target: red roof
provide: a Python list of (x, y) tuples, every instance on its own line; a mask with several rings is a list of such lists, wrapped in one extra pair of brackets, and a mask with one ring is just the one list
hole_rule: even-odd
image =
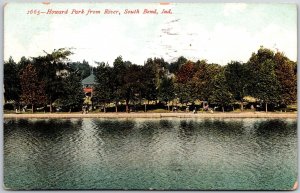
[(85, 88), (83, 89), (85, 93), (90, 93), (94, 90), (91, 88)]

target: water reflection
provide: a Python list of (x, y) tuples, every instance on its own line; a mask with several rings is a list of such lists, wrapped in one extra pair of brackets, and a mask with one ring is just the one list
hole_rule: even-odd
[[(37, 119), (35, 120), (18, 120), (14, 122), (16, 124), (4, 123), (5, 131), (10, 131), (9, 133), (5, 132), (4, 137), (6, 141), (4, 149), (5, 154), (4, 171), (9, 174), (4, 176), (6, 182), (12, 180), (12, 184), (18, 182), (22, 182), (22, 186), (25, 188), (33, 188), (31, 189), (41, 188), (41, 184), (46, 185), (42, 188), (50, 188), (57, 187), (60, 178), (68, 172), (73, 163), (69, 161), (74, 159), (74, 155), (72, 158), (73, 149), (66, 149), (65, 146), (72, 147), (72, 144), (69, 144), (70, 140), (68, 140), (69, 136), (76, 136), (81, 126), (82, 120), (51, 120)], [(11, 167), (16, 169), (12, 170), (11, 171)]]
[(293, 185), (297, 175), (297, 149), (296, 120), (292, 119), (281, 120), (277, 119), (15, 119), (5, 119), (4, 124), (4, 182), (7, 187), (18, 189), (147, 189), (204, 189), (257, 190), (290, 189)]
[(161, 119), (159, 122), (160, 129), (172, 129), (173, 127), (172, 121), (171, 120), (167, 120)]
[(188, 120), (181, 120), (179, 124), (179, 135), (180, 133), (179, 137), (182, 139), (186, 138), (190, 140), (192, 140), (193, 137), (197, 137), (197, 133), (196, 133), (197, 131), (195, 130), (200, 129), (202, 128), (198, 127), (197, 127), (196, 123), (194, 121)]
[(277, 135), (286, 136), (291, 134), (295, 134), (295, 129), (294, 129), (296, 126), (295, 122), (291, 123), (289, 123), (283, 120), (277, 119), (273, 119), (275, 120), (271, 120), (262, 122), (256, 122), (254, 125), (254, 129), (255, 127), (258, 136), (269, 137), (273, 135)]

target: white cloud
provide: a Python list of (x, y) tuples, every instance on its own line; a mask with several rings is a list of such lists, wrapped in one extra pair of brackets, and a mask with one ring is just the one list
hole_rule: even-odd
[[(18, 37), (11, 33), (5, 32), (5, 56), (6, 61), (11, 54), (17, 60), (22, 56), (36, 56), (43, 54), (43, 50), (50, 52), (54, 49), (65, 47), (71, 47), (75, 48), (74, 55), (70, 57), (74, 61), (81, 61), (84, 59), (94, 65), (93, 61), (102, 61), (112, 63), (117, 56), (122, 55), (124, 60), (129, 60), (134, 63), (141, 64), (149, 57), (162, 57), (168, 61), (174, 60), (181, 55), (193, 60), (202, 59), (206, 59), (210, 62), (222, 64), (235, 60), (246, 62), (253, 52), (257, 51), (260, 45), (276, 50), (276, 48), (286, 53), (287, 57), (295, 61), (297, 57), (297, 32), (292, 30), (288, 30), (277, 24), (270, 24), (255, 32), (250, 32), (246, 25), (234, 24), (230, 24), (220, 21), (209, 28), (205, 22), (200, 22), (196, 19), (178, 15), (174, 15), (170, 17), (146, 16), (121, 16), (123, 17), (107, 16), (95, 17), (85, 20), (78, 21), (73, 17), (53, 17), (51, 21), (44, 25), (49, 25), (49, 29), (40, 31), (30, 38), (30, 43), (25, 45), (20, 40), (26, 37)], [(229, 15), (242, 12), (248, 5), (239, 3), (234, 4), (225, 4), (224, 9), (224, 15)], [(170, 22), (178, 19), (176, 22)]]
[(14, 36), (10, 34), (6, 34), (5, 36), (4, 45), (4, 59), (7, 60), (12, 55), (15, 60), (19, 60), (22, 56), (22, 53), (24, 53), (24, 49), (25, 50), (21, 43), (17, 40), (19, 39), (12, 37)]
[(247, 4), (243, 3), (226, 3), (224, 7), (224, 8), (223, 12), (225, 16), (228, 16), (234, 14), (239, 13), (243, 11), (247, 8)]
[(260, 32), (255, 33), (255, 39), (258, 45), (258, 43), (259, 43), (265, 47), (275, 50), (277, 49), (280, 51), (285, 53), (291, 60), (296, 61), (297, 59), (297, 32), (293, 31), (290, 31), (286, 29), (274, 24), (271, 24), (267, 26)]

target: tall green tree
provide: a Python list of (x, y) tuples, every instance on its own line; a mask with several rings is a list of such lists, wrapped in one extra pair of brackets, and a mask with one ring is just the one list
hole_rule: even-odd
[(125, 74), (124, 77), (123, 91), (126, 105), (126, 112), (129, 112), (129, 102), (131, 101), (135, 102), (134, 101), (141, 98), (143, 86), (142, 70), (142, 66), (140, 66), (133, 64), (127, 64), (127, 69)]
[(156, 87), (158, 88), (160, 84), (160, 82), (163, 77), (166, 74), (167, 70), (169, 64), (165, 61), (164, 60), (163, 58), (157, 58), (151, 59), (153, 58), (148, 58), (145, 64), (145, 65), (150, 66), (152, 66), (154, 73), (155, 71), (156, 79)]
[(280, 86), (276, 76), (275, 68), (275, 64), (273, 60), (269, 59), (267, 59), (267, 60), (259, 64), (260, 68), (257, 69), (253, 68), (252, 75), (252, 85), (250, 90), (249, 91), (250, 95), (258, 99), (264, 103), (265, 103), (265, 111), (268, 112), (268, 104), (273, 103), (278, 103), (280, 99), (279, 90), (280, 92)]
[(231, 61), (233, 62), (228, 63), (226, 67), (225, 68), (225, 75), (228, 86), (229, 91), (232, 93), (235, 100), (240, 102), (241, 110), (242, 112), (243, 110), (243, 99), (246, 95), (247, 91), (249, 77), (249, 73), (245, 65), (241, 63), (236, 61)]
[(73, 70), (77, 70), (80, 75), (81, 80), (87, 77), (91, 74), (91, 71), (93, 67), (89, 65), (89, 63), (85, 60), (81, 61), (83, 62), (69, 62), (68, 64)]
[(194, 92), (199, 100), (203, 100), (207, 101), (212, 93), (212, 82), (215, 76), (217, 76), (221, 71), (221, 66), (217, 64), (209, 64), (205, 62), (201, 62), (198, 67), (198, 69), (194, 75), (192, 80), (194, 84)]
[(167, 105), (168, 106), (168, 110), (170, 110), (169, 105), (169, 101), (170, 101), (175, 98), (174, 89), (174, 84), (172, 79), (165, 76), (163, 76), (160, 83), (158, 90), (158, 98), (160, 101), (164, 101)]
[(19, 71), (18, 67), (14, 60), (10, 56), (9, 60), (4, 62), (4, 97), (5, 101), (14, 101), (15, 103), (19, 103), (21, 88), (20, 84)]
[(19, 73), (20, 72), (23, 70), (24, 70), (27, 65), (32, 64), (32, 61), (28, 58), (27, 58), (25, 56), (21, 57), (21, 58), (17, 65)]
[(127, 69), (126, 63), (123, 61), (122, 56), (120, 56), (116, 58), (113, 64), (113, 72), (111, 75), (112, 82), (111, 83), (113, 91), (113, 99), (115, 102), (115, 111), (118, 112), (118, 102), (124, 98), (124, 79)]
[(185, 103), (194, 102), (195, 99), (193, 94), (194, 90), (194, 88), (191, 81), (190, 81), (186, 83), (175, 82), (174, 85), (174, 91), (177, 98), (179, 98), (180, 103), (184, 104)]
[(114, 95), (113, 97), (114, 92), (113, 87), (114, 89), (114, 80), (112, 79), (113, 75), (113, 70), (109, 65), (104, 63), (105, 62), (100, 62), (102, 63), (97, 63), (98, 65), (96, 69), (95, 74), (97, 84), (95, 86), (94, 96), (98, 102), (99, 102), (103, 103), (104, 111), (105, 113), (106, 111), (106, 104), (112, 101), (113, 98), (114, 100)]
[(181, 56), (177, 59), (177, 61), (170, 63), (170, 65), (168, 67), (170, 73), (174, 73), (176, 74), (181, 67), (183, 65), (188, 61), (185, 57)]
[(61, 48), (49, 53), (45, 52), (47, 54), (43, 56), (34, 57), (32, 60), (33, 64), (37, 70), (38, 76), (41, 79), (45, 82), (45, 87), (47, 98), (48, 103), (50, 107), (50, 112), (52, 112), (52, 103), (56, 100), (63, 96), (64, 94), (63, 90), (61, 89), (63, 86), (63, 77), (61, 76), (67, 68), (66, 63), (68, 61), (68, 57), (72, 54), (73, 54), (69, 49)]
[(69, 110), (69, 112), (78, 109), (76, 110), (81, 109), (83, 103), (84, 95), (85, 97), (82, 87), (81, 80), (81, 76), (80, 72), (76, 71), (69, 67), (66, 77), (64, 77), (62, 91), (63, 89), (64, 93), (59, 99), (62, 105)]
[(258, 53), (252, 53), (252, 55), (247, 63), (248, 68), (250, 73), (249, 83), (249, 87), (247, 89), (249, 94), (254, 97), (258, 99), (265, 104), (265, 111), (268, 112), (268, 104), (272, 103), (275, 104), (280, 102), (280, 84), (277, 78), (275, 67), (276, 69), (275, 55), (273, 51), (269, 49), (265, 48), (261, 46), (257, 52)]
[(38, 79), (38, 75), (36, 70), (34, 66), (30, 64), (25, 67), (24, 71), (21, 72), (20, 77), (22, 94), (21, 95), (21, 102), (25, 103), (27, 105), (31, 105), (32, 107), (32, 112), (34, 112), (34, 106), (39, 105), (44, 105), (46, 101), (45, 86), (44, 81)]
[(256, 53), (254, 51), (252, 54), (247, 63), (251, 65), (251, 69), (258, 71), (261, 66), (260, 64), (261, 64), (268, 60), (273, 60), (274, 58), (274, 52), (271, 50), (262, 46), (260, 46), (260, 47)]
[(209, 101), (213, 103), (215, 103), (221, 106), (222, 108), (223, 113), (224, 111), (224, 107), (225, 107), (231, 104), (233, 100), (233, 97), (230, 91), (229, 90), (229, 86), (228, 86), (224, 72), (225, 71), (222, 71), (213, 78), (212, 85), (212, 91), (210, 96), (209, 97)]
[(288, 59), (283, 53), (279, 52), (277, 52), (274, 57), (275, 65), (275, 71), (278, 82), (279, 80), (280, 88), (280, 102), (283, 104), (288, 105), (296, 102), (297, 100), (297, 73), (295, 70), (297, 67), (296, 63)]
[(141, 75), (142, 81), (142, 88), (143, 86), (142, 92), (142, 96), (149, 101), (150, 100), (155, 100), (157, 99), (157, 95), (156, 78), (156, 72), (151, 63), (145, 63), (142, 69)]

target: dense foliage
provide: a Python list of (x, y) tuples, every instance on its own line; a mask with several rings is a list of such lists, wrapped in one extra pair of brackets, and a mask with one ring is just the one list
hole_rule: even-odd
[[(248, 104), (247, 98), (252, 98), (251, 104), (266, 111), (271, 107), (283, 107), (296, 103), (297, 95), (297, 64), (286, 57), (283, 53), (260, 47), (257, 52), (253, 53), (247, 62), (232, 61), (224, 66), (209, 63), (205, 60), (191, 61), (182, 56), (172, 63), (168, 63), (162, 58), (148, 58), (143, 65), (138, 65), (128, 61), (124, 61), (121, 56), (117, 57), (113, 63), (96, 62), (97, 66), (93, 68), (86, 61), (80, 62), (69, 62), (68, 57), (73, 53), (67, 49), (59, 49), (41, 56), (30, 58), (22, 57), (18, 64), (11, 58), (4, 63), (4, 96), (6, 104), (13, 103), (15, 107), (20, 106), (31, 106), (33, 111), (35, 107), (43, 107), (51, 112), (52, 106), (61, 107), (65, 111), (77, 111), (81, 109), (85, 97), (81, 81), (93, 72), (96, 78), (96, 83), (93, 89), (93, 106), (101, 107), (104, 112), (113, 105), (116, 111), (124, 111), (128, 112), (145, 104), (144, 112), (147, 104), (159, 104), (169, 110), (170, 106), (185, 105), (197, 105), (202, 108), (207, 104), (223, 111), (228, 110), (233, 110), (238, 103), (240, 109), (244, 110), (244, 104)], [(124, 109), (119, 109), (123, 105)]]

